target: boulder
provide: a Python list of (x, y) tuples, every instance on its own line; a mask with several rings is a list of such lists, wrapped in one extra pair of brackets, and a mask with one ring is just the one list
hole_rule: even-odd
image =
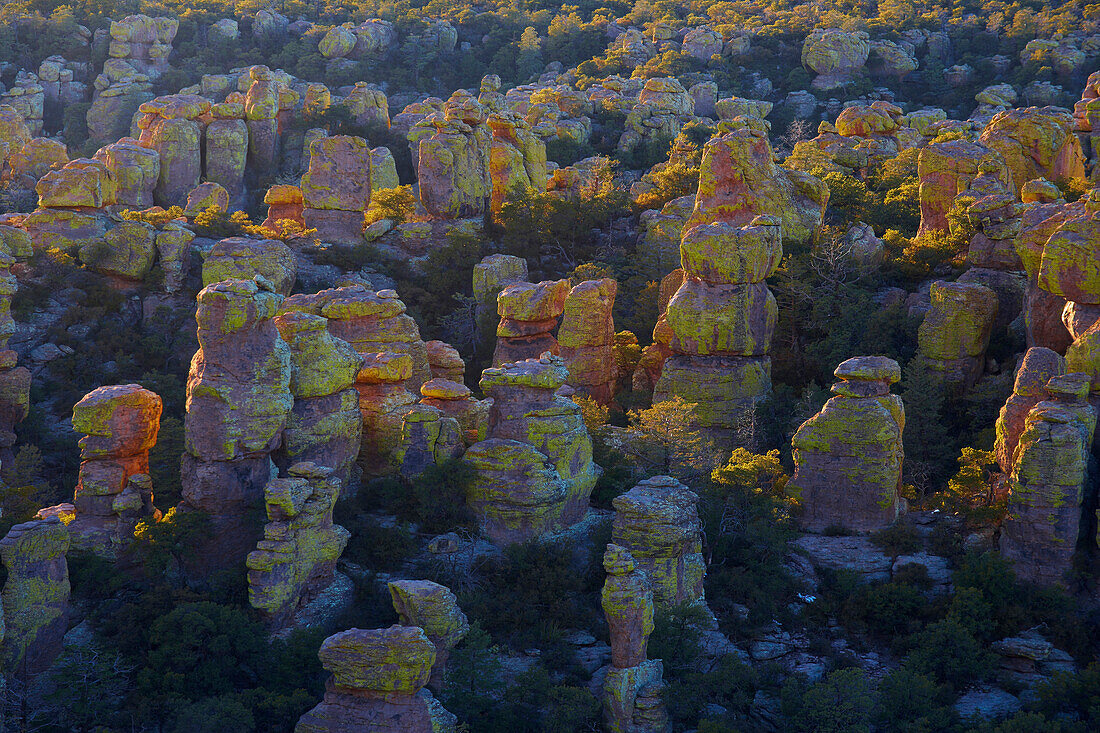
[(202, 281), (204, 286), (227, 280), (250, 280), (258, 276), (263, 277), (277, 293), (286, 296), (293, 288), (296, 276), (296, 261), (289, 247), (280, 240), (270, 239), (259, 240), (246, 237), (232, 237), (218, 241), (205, 256), (202, 269)]
[(0, 542), (0, 557), (8, 573), (0, 596), (5, 624), (1, 650), (4, 671), (8, 674), (38, 674), (47, 670), (62, 651), (63, 639), (68, 629), (70, 586), (66, 555), (70, 544), (68, 528), (57, 516), (14, 525)]

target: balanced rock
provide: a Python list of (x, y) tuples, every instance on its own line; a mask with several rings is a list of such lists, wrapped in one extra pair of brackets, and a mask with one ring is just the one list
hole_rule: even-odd
[(497, 327), (497, 343), (492, 362), (497, 366), (536, 358), (544, 352), (559, 354), (559, 344), (551, 332), (558, 326), (558, 318), (562, 315), (569, 292), (569, 282), (564, 280), (535, 283), (518, 282), (505, 287), (496, 298), (500, 322)]
[(297, 267), (294, 256), (289, 247), (278, 239), (254, 239), (247, 237), (232, 237), (218, 241), (205, 256), (202, 269), (202, 281), (204, 286), (226, 280), (241, 279), (246, 280), (261, 276), (271, 284), (276, 292), (282, 295), (289, 295), (294, 285)]
[(850, 33), (833, 28), (819, 29), (814, 30), (804, 41), (801, 60), (803, 65), (818, 74), (813, 83), (816, 88), (825, 90), (837, 88), (849, 82), (853, 74), (861, 69), (867, 61), (871, 48), (867, 33), (859, 31)]
[(903, 455), (902, 440), (905, 416), (901, 398), (890, 393), (890, 385), (900, 380), (900, 368), (896, 362), (884, 357), (856, 357), (840, 364), (834, 373), (841, 381), (832, 386), (833, 396), (817, 414), (802, 424), (791, 441), (796, 468), (790, 483), (792, 490), (800, 493), (804, 509), (801, 522), (805, 529), (816, 532), (835, 526), (863, 532), (881, 529), (893, 523), (898, 516)]
[(698, 496), (674, 478), (667, 476), (656, 476), (640, 482), (630, 490), (614, 499), (615, 516), (612, 529), (612, 541), (630, 552), (651, 583), (655, 602), (664, 607), (685, 603), (705, 604), (703, 584), (705, 565), (702, 553), (702, 527), (697, 511)]
[(340, 481), (332, 475), (332, 469), (311, 463), (299, 463), (290, 467), (287, 478), (273, 478), (264, 489), (267, 518), (263, 538), (247, 557), (249, 601), (274, 626), (285, 626), (299, 607), (313, 598), (333, 581), (336, 562), (351, 536), (346, 529), (333, 523), (332, 512), (340, 493)]
[(444, 683), (446, 663), (453, 648), (464, 638), (470, 627), (466, 616), (459, 607), (455, 595), (445, 586), (426, 580), (398, 580), (389, 582), (388, 587), (394, 608), (398, 614), (401, 625), (421, 628), (435, 647), (436, 655), (429, 684), (434, 689), (440, 689)]

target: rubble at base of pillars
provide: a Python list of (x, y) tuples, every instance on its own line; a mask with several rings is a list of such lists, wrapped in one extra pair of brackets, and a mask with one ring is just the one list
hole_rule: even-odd
[(482, 391), (494, 401), (489, 412), (488, 439), (470, 446), (463, 458), (477, 469), (476, 478), (467, 491), (467, 502), (478, 518), (483, 534), (497, 544), (522, 542), (577, 523), (587, 511), (590, 495), (600, 472), (592, 460), (592, 442), (583, 421), (579, 405), (554, 393), (567, 381), (568, 373), (561, 358), (545, 353), (541, 357), (485, 370), (480, 383)]

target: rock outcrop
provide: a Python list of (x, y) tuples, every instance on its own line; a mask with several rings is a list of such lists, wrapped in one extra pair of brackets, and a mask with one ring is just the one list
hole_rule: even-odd
[(202, 174), (202, 140), (203, 124), (200, 118), (210, 110), (211, 102), (202, 96), (179, 94), (159, 97), (141, 105), (138, 110), (143, 114), (136, 121), (140, 131), (139, 143), (143, 146), (157, 151), (160, 156), (159, 175), (153, 193), (154, 202), (165, 207), (185, 204), (190, 191), (200, 183)]
[(589, 397), (604, 405), (611, 403), (616, 380), (616, 369), (613, 349), (615, 332), (612, 312), (618, 285), (614, 279), (605, 279), (583, 281), (571, 289), (565, 300), (562, 320), (557, 337), (561, 355), (570, 374), (568, 382), (578, 396)]
[(1044, 347), (1033, 347), (1027, 350), (1016, 371), (1013, 391), (1000, 411), (996, 424), (996, 436), (994, 450), (999, 467), (1004, 474), (1010, 474), (1013, 468), (1016, 449), (1028, 415), (1037, 404), (1047, 398), (1046, 384), (1054, 377), (1064, 374), (1066, 370), (1065, 360), (1057, 353)]
[(123, 61), (140, 73), (155, 79), (168, 68), (168, 60), (172, 50), (172, 43), (178, 30), (179, 21), (174, 18), (162, 17), (150, 17), (143, 14), (127, 16), (117, 21), (111, 21), (109, 30), (110, 40), (108, 51), (110, 58)]
[(14, 457), (13, 449), (16, 439), (15, 426), (29, 414), (31, 372), (25, 367), (18, 366), (18, 353), (8, 348), (9, 340), (16, 330), (16, 325), (11, 313), (11, 302), (18, 289), (18, 281), (9, 269), (16, 261), (13, 242), (9, 242), (9, 238), (0, 233), (0, 313), (0, 465), (9, 464)]
[(307, 227), (318, 229), (317, 235), (322, 241), (352, 245), (361, 243), (365, 212), (369, 204), (371, 195), (371, 153), (365, 139), (344, 135), (316, 139), (310, 146), (309, 168), (301, 182), (303, 205), (302, 217)]
[(613, 500), (615, 515), (612, 527), (612, 542), (628, 550), (651, 584), (655, 603), (665, 607), (680, 604), (705, 604), (704, 588), (705, 564), (702, 554), (702, 525), (697, 512), (698, 495), (670, 476), (656, 476), (640, 482), (631, 489)]
[(398, 580), (387, 583), (393, 605), (402, 626), (421, 628), (435, 647), (436, 655), (428, 685), (437, 691), (445, 685), (446, 664), (452, 649), (464, 638), (470, 627), (466, 616), (459, 607), (455, 595), (445, 586), (426, 580)]
[(264, 489), (264, 500), (268, 522), (264, 527), (263, 538), (247, 557), (249, 601), (273, 627), (283, 627), (291, 622), (296, 611), (333, 582), (336, 562), (350, 537), (348, 530), (333, 523), (332, 512), (340, 493), (340, 482), (329, 468), (312, 463), (298, 463), (290, 467), (287, 478), (272, 478)]
[(608, 544), (603, 560), (606, 577), (601, 596), (603, 610), (610, 630), (612, 660), (604, 681), (602, 700), (604, 728), (612, 733), (666, 733), (671, 729), (663, 700), (663, 666), (661, 660), (646, 660), (648, 639), (653, 630), (654, 596), (647, 576), (627, 549), (615, 544)]
[(587, 511), (589, 498), (599, 472), (592, 460), (592, 444), (577, 404), (554, 394), (569, 378), (561, 358), (545, 354), (539, 358), (484, 370), (480, 385), (483, 392), (494, 400), (489, 412), (488, 439), (471, 445), (463, 458), (477, 468), (477, 477), (467, 492), (467, 502), (478, 517), (482, 532), (493, 541), (500, 544), (526, 541), (549, 531), (569, 526), (580, 520)]
[(160, 156), (159, 151), (142, 146), (134, 138), (124, 137), (113, 143), (102, 148), (95, 154), (95, 158), (103, 162), (115, 183), (117, 203), (140, 210), (153, 206), (154, 200), (153, 193), (160, 176)]
[(1045, 585), (1063, 582), (1065, 573), (1070, 570), (1082, 526), (1082, 509), (1086, 504), (1086, 494), (1094, 491), (1094, 476), (1090, 470), (1090, 454), (1097, 418), (1096, 410), (1087, 400), (1090, 378), (1084, 374), (1071, 373), (1051, 378), (1046, 387), (1051, 399), (1039, 402), (1027, 416), (1015, 452), (1008, 501), (1008, 512), (1001, 528), (1000, 553), (1013, 562), (1020, 579)]
[(1072, 115), (1066, 109), (1055, 107), (1029, 107), (1009, 110), (995, 115), (982, 133), (980, 140), (986, 146), (998, 152), (1007, 164), (1016, 190), (1032, 179), (1042, 178), (1051, 181), (1085, 177), (1085, 161), (1080, 142), (1075, 132), (1076, 126)]
[(208, 285), (197, 296), (198, 349), (191, 363), (187, 387), (187, 411), (185, 419), (185, 453), (182, 460), (183, 508), (202, 511), (210, 515), (215, 531), (202, 559), (216, 567), (230, 567), (255, 547), (260, 526), (253, 526), (250, 517), (260, 506), (273, 469), (270, 453), (278, 447), (293, 403), (290, 387), (291, 369), (290, 351), (272, 320), (282, 299), (265, 279), (230, 280)]
[(138, 521), (149, 518), (159, 518), (159, 513), (153, 505), (152, 482), (149, 476), (149, 450), (156, 444), (162, 407), (161, 397), (135, 384), (100, 387), (89, 393), (73, 407), (73, 430), (84, 435), (79, 441), (81, 463), (73, 503), (75, 517), (69, 524), (72, 548), (112, 558), (133, 539), (133, 530)]
[(918, 171), (921, 215), (920, 234), (933, 230), (946, 231), (950, 228), (947, 216), (958, 196), (969, 189), (973, 181), (986, 170), (986, 174), (1000, 183), (1001, 191), (989, 191), (993, 193), (1015, 192), (1015, 188), (1010, 170), (999, 152), (982, 144), (961, 140), (952, 140), (944, 142), (935, 142), (921, 149), (918, 158)]
[(269, 282), (276, 292), (284, 296), (289, 295), (295, 283), (297, 268), (293, 253), (284, 242), (274, 239), (255, 239), (247, 237), (231, 237), (219, 241), (206, 253), (202, 268), (202, 281), (204, 286), (230, 279), (251, 279), (260, 275)]
[(318, 655), (325, 669), (333, 675), (327, 680), (324, 700), (300, 718), (294, 733), (331, 733), (338, 731), (425, 733), (452, 730), (457, 719), (441, 706), (424, 687), (429, 680), (436, 657), (435, 647), (422, 628), (395, 625), (385, 629), (350, 629), (331, 636), (322, 643)]
[(282, 448), (275, 458), (287, 468), (292, 464), (307, 462), (328, 468), (344, 490), (348, 491), (353, 483), (356, 462), (361, 446), (363, 425), (355, 383), (364, 358), (347, 343), (328, 332), (328, 320), (321, 316), (297, 311), (287, 311), (276, 317), (273, 321), (290, 350), (290, 391), (293, 398), (293, 406), (288, 416)]
[(559, 343), (551, 333), (558, 325), (558, 320), (563, 313), (570, 289), (568, 280), (559, 280), (536, 283), (518, 282), (507, 286), (497, 296), (497, 305), (500, 321), (497, 327), (497, 342), (493, 357), (494, 366), (538, 358), (544, 352), (559, 354)]
[(69, 548), (69, 531), (57, 516), (14, 525), (0, 542), (0, 556), (8, 573), (0, 597), (2, 601), (4, 625), (1, 650), (4, 671), (9, 674), (25, 672), (32, 675), (47, 670), (62, 650), (63, 637), (68, 629), (70, 586), (66, 554)]
[(812, 83), (815, 88), (826, 90), (834, 89), (850, 82), (855, 74), (862, 69), (867, 60), (871, 50), (868, 33), (860, 31), (850, 33), (833, 28), (819, 29), (814, 30), (804, 41), (801, 59), (803, 65), (818, 75)]
[(930, 286), (931, 307), (920, 326), (918, 333), (918, 356), (930, 370), (939, 374), (948, 383), (962, 389), (968, 389), (979, 379), (985, 368), (985, 354), (998, 308), (997, 293), (982, 285), (970, 283), (936, 281)]
[(796, 470), (788, 485), (801, 496), (803, 507), (801, 523), (806, 530), (817, 532), (833, 527), (865, 532), (881, 529), (893, 523), (898, 516), (903, 456), (902, 437), (905, 421), (904, 407), (901, 398), (890, 393), (890, 385), (900, 380), (900, 366), (886, 357), (856, 357), (840, 364), (833, 373), (841, 380), (832, 386), (833, 397), (826, 402), (821, 411), (802, 424), (791, 441)]
[(450, 459), (460, 457), (465, 447), (463, 431), (457, 419), (446, 414), (437, 407), (419, 404), (409, 408), (402, 416), (400, 447), (394, 452), (394, 463), (400, 465), (401, 475), (411, 478), (421, 475), (428, 467), (441, 464)]

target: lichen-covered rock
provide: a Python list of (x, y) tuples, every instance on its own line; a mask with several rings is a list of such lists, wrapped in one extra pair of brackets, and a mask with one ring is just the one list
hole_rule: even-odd
[(386, 94), (381, 90), (365, 82), (360, 81), (355, 83), (354, 87), (347, 96), (344, 103), (352, 114), (356, 122), (361, 125), (389, 128), (390, 124), (388, 102)]
[(561, 358), (544, 353), (541, 357), (484, 370), (480, 384), (482, 391), (494, 400), (489, 412), (489, 437), (520, 441), (532, 445), (548, 459), (566, 486), (566, 496), (560, 519), (568, 526), (581, 519), (587, 510), (589, 499), (599, 473), (592, 459), (592, 442), (581, 416), (580, 407), (571, 400), (555, 395), (556, 391), (565, 384), (569, 374)]
[(462, 383), (464, 378), (465, 363), (455, 348), (440, 340), (427, 341), (425, 345), (433, 379), (444, 379), (453, 382)]
[(0, 597), (2, 601), (4, 623), (2, 645), (3, 669), (8, 674), (38, 674), (48, 669), (62, 650), (63, 638), (68, 628), (70, 587), (66, 554), (69, 548), (69, 529), (56, 517), (14, 525), (0, 542), (0, 556), (8, 573)]
[(258, 276), (265, 278), (278, 294), (288, 295), (293, 288), (296, 276), (296, 262), (290, 249), (283, 241), (270, 239), (259, 240), (246, 237), (232, 237), (218, 241), (204, 259), (202, 270), (202, 281), (204, 286), (226, 280), (249, 280)]
[(664, 607), (683, 603), (705, 604), (703, 585), (705, 566), (702, 554), (702, 527), (696, 508), (699, 497), (674, 478), (667, 476), (658, 476), (641, 481), (629, 491), (614, 499), (615, 516), (612, 529), (612, 542), (630, 552), (651, 583), (655, 602)]
[(336, 562), (347, 543), (350, 534), (343, 527), (333, 524), (332, 512), (340, 493), (340, 481), (332, 475), (332, 469), (311, 463), (298, 463), (290, 467), (288, 478), (273, 478), (265, 488), (265, 502), (268, 522), (264, 528), (264, 537), (246, 559), (248, 571), (249, 601), (274, 626), (285, 626), (299, 607), (323, 590), (333, 581)]
[(229, 207), (229, 193), (224, 186), (213, 182), (204, 182), (197, 186), (188, 193), (186, 204), (184, 208), (184, 213), (187, 217), (192, 218), (201, 213), (211, 209), (219, 213), (225, 213)]
[(20, 149), (11, 153), (6, 160), (9, 168), (8, 176), (17, 181), (31, 183), (30, 187), (51, 170), (63, 167), (69, 160), (65, 144), (59, 141), (47, 138), (33, 138)]
[(143, 113), (137, 124), (141, 131), (139, 141), (142, 146), (156, 150), (160, 156), (160, 168), (158, 181), (154, 191), (154, 201), (161, 206), (183, 205), (186, 201), (188, 193), (199, 184), (202, 173), (202, 153), (201, 149), (202, 127), (198, 118), (210, 110), (211, 104), (209, 100), (197, 95), (171, 95), (154, 99), (141, 105), (139, 111)]
[(803, 424), (793, 436), (792, 446), (796, 469), (789, 486), (801, 495), (804, 510), (800, 521), (806, 530), (817, 532), (834, 525), (857, 531), (874, 531), (892, 524), (897, 517), (903, 457), (902, 436), (905, 423), (904, 407), (900, 398), (890, 393), (890, 385), (901, 379), (898, 363), (884, 357), (857, 357), (841, 363), (834, 373), (841, 381), (832, 386), (833, 396), (818, 413)]
[(115, 184), (117, 203), (137, 209), (150, 208), (153, 204), (153, 191), (160, 175), (160, 156), (157, 151), (141, 146), (135, 139), (126, 137), (102, 148), (95, 154), (95, 158), (103, 162)]
[(0, 109), (0, 159), (6, 159), (12, 153), (20, 149), (33, 138), (31, 133), (22, 115), (9, 104), (1, 104)]
[(436, 657), (434, 646), (421, 627), (395, 625), (385, 629), (351, 629), (331, 636), (322, 643), (318, 655), (325, 669), (332, 673), (323, 701), (300, 718), (294, 733), (333, 733), (337, 731), (360, 731), (364, 733), (384, 733), (389, 730), (407, 733), (443, 733), (454, 728), (456, 720), (423, 687), (427, 683)]
[(317, 140), (310, 145), (309, 169), (302, 179), (301, 188), (304, 208), (303, 219), (307, 226), (318, 229), (318, 237), (323, 241), (356, 245), (362, 241), (363, 213), (369, 204), (371, 193), (371, 153), (365, 139), (341, 135)]
[(391, 189), (400, 186), (400, 181), (396, 167), (396, 162), (390, 149), (382, 146), (371, 149), (371, 183), (372, 191), (383, 189)]
[(930, 289), (931, 307), (918, 331), (918, 354), (931, 370), (941, 373), (947, 382), (967, 388), (975, 383), (984, 370), (984, 357), (998, 308), (997, 296), (991, 289), (975, 283), (952, 283), (937, 280)]
[(578, 395), (592, 398), (601, 404), (607, 404), (612, 400), (616, 376), (613, 346), (615, 334), (612, 312), (618, 285), (614, 279), (605, 278), (600, 280), (583, 281), (571, 289), (565, 301), (562, 321), (557, 337), (562, 357), (569, 371), (569, 385), (573, 387)]
[(155, 235), (158, 260), (164, 275), (164, 288), (167, 293), (174, 293), (181, 289), (189, 260), (190, 244), (195, 238), (195, 233), (177, 223), (171, 222)]
[(1084, 178), (1084, 157), (1080, 142), (1075, 133), (1075, 124), (1072, 116), (1066, 109), (1055, 107), (1029, 107), (1025, 109), (1012, 109), (997, 114), (987, 125), (980, 138), (982, 143), (1000, 154), (1008, 165), (1016, 190), (1032, 179), (1043, 178), (1051, 181), (1074, 178)]
[(178, 30), (179, 21), (175, 18), (161, 17), (152, 17), (142, 14), (127, 16), (117, 21), (111, 21), (110, 28), (109, 54), (112, 58), (124, 59), (136, 69), (153, 77), (158, 76), (168, 67), (168, 61), (172, 48), (172, 42)]
[(156, 232), (149, 224), (133, 221), (122, 221), (106, 232), (102, 241), (92, 241), (80, 247), (78, 251), (81, 262), (94, 271), (135, 281), (143, 280), (152, 269), (157, 252), (156, 245)]
[(814, 29), (804, 42), (801, 59), (804, 66), (818, 74), (814, 81), (814, 87), (822, 89), (832, 89), (843, 85), (849, 81), (854, 73), (863, 67), (867, 60), (871, 49), (867, 33), (860, 31), (849, 33), (834, 28), (824, 29)]
[(603, 718), (604, 728), (611, 733), (668, 733), (671, 729), (663, 698), (665, 687), (663, 680), (663, 666), (661, 660), (648, 660), (637, 666), (623, 669), (612, 666), (608, 670), (603, 685)]
[(400, 465), (401, 476), (414, 478), (422, 474), (428, 467), (443, 464), (446, 460), (459, 457), (465, 448), (462, 429), (457, 420), (435, 407), (421, 404), (410, 407), (402, 416), (401, 443), (394, 453), (394, 463)]
[(1000, 411), (996, 424), (995, 455), (1000, 468), (1007, 475), (1013, 470), (1016, 447), (1023, 431), (1026, 419), (1032, 408), (1047, 397), (1046, 386), (1050, 379), (1066, 372), (1066, 361), (1053, 350), (1042, 347), (1031, 347), (1025, 354), (1016, 372), (1013, 391)]
[(1088, 304), (1100, 304), (1100, 264), (1097, 260), (1100, 253), (1100, 212), (1088, 207), (1082, 215), (1063, 221), (1050, 236), (1043, 247), (1037, 282), (1039, 288), (1070, 301)]
[(434, 689), (439, 689), (444, 681), (446, 664), (451, 650), (464, 638), (470, 627), (466, 616), (459, 607), (455, 595), (445, 586), (426, 580), (398, 580), (387, 583), (394, 608), (398, 614), (401, 625), (421, 628), (436, 648), (436, 656), (429, 685)]
[(1008, 502), (1008, 513), (1002, 525), (1000, 553), (1013, 562), (1021, 579), (1045, 585), (1064, 582), (1064, 575), (1071, 567), (1081, 525), (1081, 513), (1089, 476), (1089, 454), (1096, 422), (1096, 410), (1087, 402), (1088, 376), (1073, 373), (1051, 379), (1046, 388), (1054, 399), (1040, 402), (1028, 414), (1016, 449)]
[(303, 217), (304, 201), (301, 190), (298, 186), (280, 184), (270, 187), (264, 196), (264, 203), (268, 205), (268, 214), (262, 225), (266, 228), (277, 230), (279, 220), (287, 220), (304, 227), (305, 223)]
[(609, 626), (612, 655), (612, 666), (620, 668), (634, 667), (645, 662), (648, 639), (654, 628), (653, 616), (654, 602), (652, 587), (645, 572), (639, 569), (637, 563), (628, 549), (609, 542), (603, 558), (603, 566), (607, 574), (601, 594), (601, 604)]
[(958, 195), (968, 190), (973, 180), (978, 177), (983, 166), (996, 170), (996, 178), (1010, 191), (1014, 190), (1012, 176), (1000, 153), (994, 149), (985, 145), (964, 140), (952, 140), (933, 143), (922, 149), (918, 157), (918, 171), (921, 214), (920, 232), (949, 229), (947, 216)]
[(104, 218), (91, 213), (62, 209), (49, 209), (41, 208), (24, 217), (23, 228), (29, 235), (36, 249), (56, 248), (68, 254), (75, 254), (80, 246), (87, 246), (93, 242), (105, 243), (106, 225)]
[(519, 282), (506, 286), (497, 297), (497, 308), (501, 319), (496, 334), (498, 339), (493, 359), (494, 366), (535, 358), (548, 351), (556, 355), (559, 351), (558, 342), (550, 332), (557, 326), (557, 319), (562, 315), (569, 290), (569, 282), (564, 280), (535, 283)]
[(434, 218), (451, 219), (483, 213), (492, 193), (490, 162), (493, 134), (486, 122), (486, 110), (469, 94), (460, 89), (447, 101), (444, 114), (433, 114), (418, 122), (409, 133), (410, 144), (418, 150), (417, 165), (421, 204)]
[(653, 400), (655, 404), (677, 397), (696, 405), (694, 412), (695, 424), (722, 444), (734, 438), (734, 426), (771, 393), (771, 357), (734, 357), (714, 356), (692, 357), (672, 354), (663, 364), (654, 387)]
[(463, 438), (467, 446), (487, 438), (488, 430), (488, 415), (489, 401), (479, 401), (473, 398), (470, 389), (461, 383), (436, 377), (422, 385), (420, 391), (422, 398), (420, 404), (437, 408), (447, 415), (456, 419), (462, 431)]
[(519, 282), (526, 282), (528, 278), (528, 269), (526, 260), (516, 256), (501, 254), (494, 254), (486, 257), (473, 268), (473, 294), (477, 304), (479, 321), (490, 314), (497, 315), (497, 299), (500, 293), (506, 286)]
[(98, 209), (116, 203), (117, 189), (104, 163), (98, 160), (81, 158), (70, 161), (62, 168), (52, 171), (41, 178), (35, 188), (39, 196), (39, 206), (46, 208)]

